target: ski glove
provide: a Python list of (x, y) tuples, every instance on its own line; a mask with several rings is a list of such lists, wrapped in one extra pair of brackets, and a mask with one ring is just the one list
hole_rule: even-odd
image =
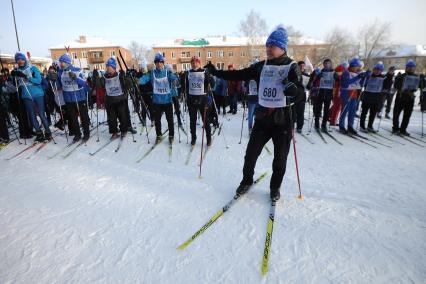
[(69, 77), (73, 80), (76, 80), (77, 76), (74, 72), (70, 71), (68, 73)]
[(25, 74), (22, 72), (18, 70), (13, 70), (11, 73), (11, 75), (16, 77), (27, 78), (26, 74)]

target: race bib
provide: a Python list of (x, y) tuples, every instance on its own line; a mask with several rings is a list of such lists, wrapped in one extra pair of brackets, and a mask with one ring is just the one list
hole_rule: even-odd
[(280, 65), (276, 66), (272, 65), (266, 65), (266, 60), (260, 76), (259, 91), (259, 104), (265, 107), (272, 108), (278, 108), (286, 106), (286, 99), (284, 93), (284, 87), (283, 80), (288, 77), (288, 73), (293, 62), (288, 65)]
[(105, 76), (105, 84), (106, 94), (109, 96), (119, 96), (123, 94), (120, 81), (118, 74), (117, 76), (110, 78), (106, 78)]
[(189, 94), (192, 95), (205, 95), (204, 86), (205, 77), (205, 73), (203, 72), (190, 72), (192, 71), (188, 72)]
[(367, 85), (365, 89), (368, 92), (374, 93), (378, 93), (382, 92), (383, 87), (383, 83), (385, 78), (379, 77), (370, 77), (367, 83)]
[(334, 72), (322, 72), (322, 75), (320, 81), (320, 89), (333, 89), (334, 81)]

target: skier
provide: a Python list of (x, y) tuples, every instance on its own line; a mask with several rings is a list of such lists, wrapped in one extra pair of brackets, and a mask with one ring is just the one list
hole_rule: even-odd
[(292, 118), (293, 106), (287, 102), (287, 98), (293, 98), (295, 104), (303, 98), (303, 92), (304, 92), (300, 70), (296, 62), (287, 56), (288, 40), (287, 31), (280, 25), (270, 34), (266, 42), (266, 48), (267, 60), (262, 61), (242, 70), (232, 70), (226, 71), (216, 70), (215, 66), (210, 63), (206, 66), (210, 73), (220, 78), (233, 81), (254, 79), (259, 84), (259, 104), (256, 109), (254, 126), (247, 146), (243, 170), (243, 178), (237, 190), (237, 194), (241, 195), (248, 191), (253, 182), (254, 169), (258, 158), (265, 144), (272, 138), (274, 145), (274, 149), (273, 172), (270, 183), (270, 196), (272, 201), (277, 201), (280, 197), (280, 188), (286, 168), (286, 162), (291, 142), (293, 125)]
[[(180, 101), (179, 103), (180, 98), (178, 89), (182, 88), (181, 87), (180, 84), (180, 80), (176, 80), (176, 84), (172, 84), (171, 88), (172, 98), (174, 108), (174, 112), (177, 118), (178, 126), (178, 127), (182, 127), (181, 113), (180, 106)], [(173, 68), (171, 64), (167, 64), (166, 66), (167, 70), (173, 74)]]
[(206, 134), (207, 146), (211, 146), (211, 131), (210, 122), (208, 114), (208, 107), (207, 92), (209, 89), (209, 84), (213, 85), (214, 84), (212, 76), (201, 67), (201, 59), (197, 56), (193, 56), (191, 59), (191, 69), (185, 73), (186, 78), (185, 81), (185, 88), (187, 91), (187, 102), (190, 120), (191, 145), (195, 145), (197, 137), (196, 134), (196, 128), (197, 114), (199, 113), (201, 116)]
[[(18, 83), (20, 95), (24, 104), (30, 121), (36, 132), (35, 142), (41, 142), (45, 140), (49, 140), (52, 138), (45, 111), (44, 91), (41, 86), (42, 78), (40, 71), (36, 66), (30, 66), (25, 55), (18, 51), (15, 55), (15, 61), (18, 65), (17, 69), (12, 71), (11, 75), (15, 77)], [(39, 115), (45, 131), (44, 136), (41, 130), (40, 125), (37, 119), (36, 112)]]
[(6, 83), (8, 74), (7, 74), (6, 70), (9, 71), (6, 69), (2, 69), (1, 71), (0, 86), (0, 144), (5, 144), (9, 143), (10, 139), (8, 131), (8, 119), (9, 121), (8, 115), (9, 95), (7, 91)]
[(128, 125), (126, 109), (127, 99), (126, 91), (129, 87), (129, 83), (126, 80), (125, 73), (121, 70), (118, 74), (116, 70), (117, 68), (117, 63), (115, 59), (111, 57), (107, 60), (106, 65), (107, 68), (106, 73), (104, 76), (105, 82), (105, 105), (107, 114), (107, 118), (109, 129), (109, 133), (112, 135), (110, 139), (118, 138), (117, 118), (120, 123), (120, 127), (121, 137), (123, 137), (127, 134)]
[(302, 79), (304, 90), (304, 95), (303, 100), (300, 100), (295, 107), (296, 107), (296, 113), (295, 111), (296, 116), (296, 120), (297, 124), (296, 129), (298, 133), (301, 133), (303, 128), (304, 122), (304, 116), (306, 100), (306, 91), (305, 89), (309, 80), (310, 75), (305, 71), (305, 62), (303, 61), (299, 61), (298, 64), (300, 70), (302, 75)]
[[(231, 113), (235, 115), (237, 113), (237, 109), (238, 103), (237, 105), (238, 95), (241, 90), (241, 83), (240, 81), (236, 81), (228, 80), (227, 85), (228, 96), (230, 109), (227, 113)], [(230, 71), (235, 70), (233, 63), (228, 65), (228, 70)]]
[[(376, 132), (373, 127), (374, 120), (379, 107), (382, 92), (384, 83), (385, 77), (382, 73), (384, 69), (384, 65), (381, 61), (374, 66), (372, 74), (366, 78), (366, 82), (365, 89), (362, 96), (362, 109), (360, 119), (360, 127), (363, 131)], [(369, 117), (368, 123), (368, 127), (366, 130), (365, 123), (366, 117), (368, 112), (370, 112)]]
[(68, 54), (64, 54), (59, 57), (60, 68), (58, 75), (58, 89), (62, 90), (64, 100), (66, 104), (66, 110), (69, 120), (70, 136), (74, 134), (73, 142), (75, 143), (81, 139), (81, 132), (78, 117), (80, 118), (83, 129), (83, 142), (86, 142), (90, 136), (88, 109), (86, 100), (87, 98), (86, 92), (88, 87), (80, 69), (76, 67), (72, 66), (71, 59)]
[(314, 102), (313, 112), (315, 119), (315, 129), (319, 130), (319, 123), (321, 115), (322, 109), (324, 107), (321, 126), (321, 130), (324, 132), (327, 132), (327, 123), (329, 116), (329, 111), (331, 102), (333, 95), (333, 91), (334, 83), (337, 78), (337, 74), (333, 71), (332, 62), (330, 59), (325, 59), (323, 62), (323, 68), (318, 75), (314, 71), (314, 80), (319, 80), (319, 87), (318, 94)]
[[(397, 91), (394, 108), (393, 115), (393, 127), (392, 131), (396, 134), (401, 134), (407, 136), (411, 136), (406, 130), (413, 110), (415, 98), (415, 93), (419, 87), (420, 81), (419, 75), (415, 74), (416, 68), (416, 62), (410, 58), (406, 63), (405, 74), (399, 74), (396, 76), (394, 86)], [(402, 111), (404, 112), (402, 121), (400, 126), (399, 123), (399, 117)]]
[[(339, 121), (339, 128), (342, 133), (347, 134), (352, 134), (356, 135), (357, 131), (353, 128), (355, 117), (356, 112), (358, 107), (358, 99), (360, 94), (361, 86), (361, 80), (365, 78), (366, 72), (361, 73), (361, 69), (362, 63), (358, 58), (353, 58), (349, 63), (349, 69), (343, 72), (341, 78), (341, 91), (340, 93), (342, 101), (342, 110)], [(345, 128), (345, 124), (346, 116), (348, 117), (348, 129)]]
[(333, 90), (333, 94), (332, 105), (330, 109), (330, 118), (329, 116), (330, 125), (335, 126), (337, 125), (337, 118), (341, 110), (342, 105), (342, 101), (340, 95), (341, 88), (340, 90), (341, 77), (342, 73), (346, 70), (349, 64), (347, 62), (343, 62), (343, 63), (336, 67), (335, 70), (335, 74), (337, 74), (337, 78), (335, 82)]
[[(145, 102), (146, 108), (142, 106), (141, 111), (142, 109), (141, 113), (143, 121), (143, 126), (146, 126), (146, 120), (148, 112), (149, 112), (149, 116), (151, 119), (151, 127), (155, 126), (154, 125), (154, 115), (152, 109), (152, 94), (153, 90), (151, 82), (149, 82), (143, 85), (139, 85), (140, 92), (142, 97), (139, 102), (142, 103), (142, 99)], [(139, 79), (143, 76), (149, 73), (147, 66), (145, 62), (143, 62), (140, 66), (140, 70), (137, 75), (136, 77)]]
[(220, 115), (221, 110), (220, 112), (221, 106), (223, 109), (223, 115), (226, 115), (226, 100), (227, 88), (228, 84), (227, 81), (220, 78), (214, 77), (215, 85), (213, 92), (214, 94), (214, 98), (215, 100), (218, 113)]
[(379, 114), (381, 113), (382, 109), (384, 107), (384, 103), (386, 100), (385, 117), (385, 118), (390, 119), (389, 113), (390, 113), (392, 103), (395, 92), (395, 89), (393, 85), (394, 83), (394, 78), (395, 66), (390, 66), (388, 69), (387, 74), (386, 72), (383, 88), (383, 94), (384, 92), (383, 98), (381, 102)]
[(420, 100), (421, 110), (422, 112), (426, 111), (426, 77), (423, 73), (421, 76), (421, 82), (420, 80), (421, 88), (421, 93)]
[(162, 139), (161, 124), (161, 118), (164, 111), (168, 123), (169, 139), (170, 144), (172, 144), (174, 139), (174, 131), (173, 110), (171, 88), (171, 84), (174, 84), (177, 79), (175, 75), (164, 68), (164, 58), (161, 53), (157, 53), (154, 58), (155, 68), (151, 71), (141, 77), (139, 81), (140, 86), (151, 82), (153, 87), (153, 108), (155, 119), (155, 125), (157, 138), (155, 143), (159, 143)]
[[(258, 102), (258, 86), (256, 80), (252, 79), (245, 84), (248, 85), (248, 94), (247, 98), (248, 104), (248, 124), (249, 134), (251, 134), (253, 126), (254, 117), (256, 106)], [(260, 61), (256, 60), (250, 65), (254, 65)]]

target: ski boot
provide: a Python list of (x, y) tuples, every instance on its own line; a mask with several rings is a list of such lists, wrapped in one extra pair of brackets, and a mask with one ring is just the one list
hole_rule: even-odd
[(280, 190), (279, 188), (277, 189), (271, 189), (270, 191), (270, 195), (271, 201), (276, 202), (280, 199)]
[(161, 142), (162, 138), (161, 136), (157, 136), (155, 142), (155, 144), (159, 144)]
[(194, 135), (192, 136), (191, 137), (191, 145), (194, 146), (196, 142), (196, 136)]
[(405, 130), (401, 130), (400, 133), (401, 135), (406, 136), (410, 136), (410, 134)]
[(52, 135), (50, 131), (45, 131), (44, 136), (45, 141), (50, 141), (52, 139)]
[(376, 133), (377, 132), (372, 126), (368, 126), (367, 131), (372, 133)]
[(249, 191), (250, 187), (251, 189), (251, 184), (245, 184), (241, 183), (238, 187), (236, 191), (237, 196), (238, 195), (242, 195)]
[(43, 132), (40, 131), (36, 133), (36, 136), (34, 142), (42, 142), (44, 141), (44, 137)]
[(348, 130), (347, 130), (349, 134), (356, 135), (358, 134), (356, 130), (352, 127), (348, 127)]

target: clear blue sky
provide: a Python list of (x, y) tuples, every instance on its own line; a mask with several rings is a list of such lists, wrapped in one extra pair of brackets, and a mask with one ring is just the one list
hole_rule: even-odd
[[(313, 1), (278, 1), (274, 0), (256, 1), (252, 0), (238, 1), (217, 0), (213, 1), (191, 1), (187, 0), (173, 1), (141, 1), (123, 0), (119, 1), (79, 0), (68, 1), (28, 0), (14, 0), (21, 50), (30, 51), (35, 56), (48, 56), (48, 47), (76, 38), (80, 35), (101, 36), (110, 41), (126, 46), (133, 40), (148, 45), (170, 38), (199, 37), (209, 35), (238, 34), (238, 24), (252, 8), (260, 13), (271, 29), (278, 24), (291, 25), (308, 36), (322, 39), (335, 25), (350, 29), (354, 33), (364, 24), (377, 18), (382, 21), (390, 21), (392, 25), (392, 41), (414, 44), (426, 44), (426, 0), (383, 0), (333, 1), (329, 0)], [(10, 0), (0, 0), (0, 52), (5, 53), (14, 53), (17, 49), (12, 16)]]

